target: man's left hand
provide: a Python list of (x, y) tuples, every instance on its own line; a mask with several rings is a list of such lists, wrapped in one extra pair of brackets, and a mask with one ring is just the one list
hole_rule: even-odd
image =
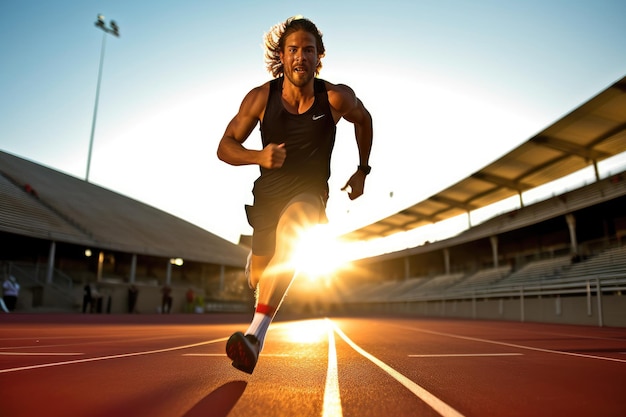
[(362, 195), (364, 191), (364, 184), (366, 176), (361, 170), (357, 170), (350, 178), (345, 185), (341, 190), (343, 191), (347, 191), (349, 196), (350, 200), (354, 200)]

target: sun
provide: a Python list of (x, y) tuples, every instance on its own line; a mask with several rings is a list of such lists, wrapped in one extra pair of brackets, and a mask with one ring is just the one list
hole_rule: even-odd
[(347, 261), (344, 249), (341, 244), (331, 232), (329, 227), (323, 223), (312, 227), (300, 233), (291, 262), (294, 267), (299, 274), (307, 277), (312, 280), (316, 280), (322, 277), (327, 277), (344, 265)]

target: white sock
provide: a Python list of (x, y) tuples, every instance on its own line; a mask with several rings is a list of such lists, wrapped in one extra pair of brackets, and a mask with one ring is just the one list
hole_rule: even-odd
[(260, 344), (260, 349), (262, 350), (266, 333), (272, 320), (272, 317), (263, 313), (255, 312), (253, 319), (249, 327), (245, 333), (245, 335), (254, 335), (258, 340)]

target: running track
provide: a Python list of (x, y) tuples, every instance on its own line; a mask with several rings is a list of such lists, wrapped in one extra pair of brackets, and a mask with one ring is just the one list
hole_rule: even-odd
[(0, 315), (0, 417), (38, 416), (89, 417), (131, 416), (168, 417), (235, 416), (598, 416), (626, 416), (626, 329), (498, 322), (411, 319), (394, 317), (342, 317), (301, 320), (278, 319), (270, 329), (263, 354), (252, 376), (233, 369), (224, 353), (225, 340), (235, 330), (245, 330), (248, 315), (97, 316), (65, 315)]

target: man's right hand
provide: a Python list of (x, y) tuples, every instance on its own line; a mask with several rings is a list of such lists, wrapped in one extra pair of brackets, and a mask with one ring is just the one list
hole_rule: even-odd
[(267, 169), (276, 169), (282, 167), (283, 164), (286, 158), (286, 149), (284, 143), (279, 144), (269, 143), (261, 152), (261, 158), (260, 165)]

